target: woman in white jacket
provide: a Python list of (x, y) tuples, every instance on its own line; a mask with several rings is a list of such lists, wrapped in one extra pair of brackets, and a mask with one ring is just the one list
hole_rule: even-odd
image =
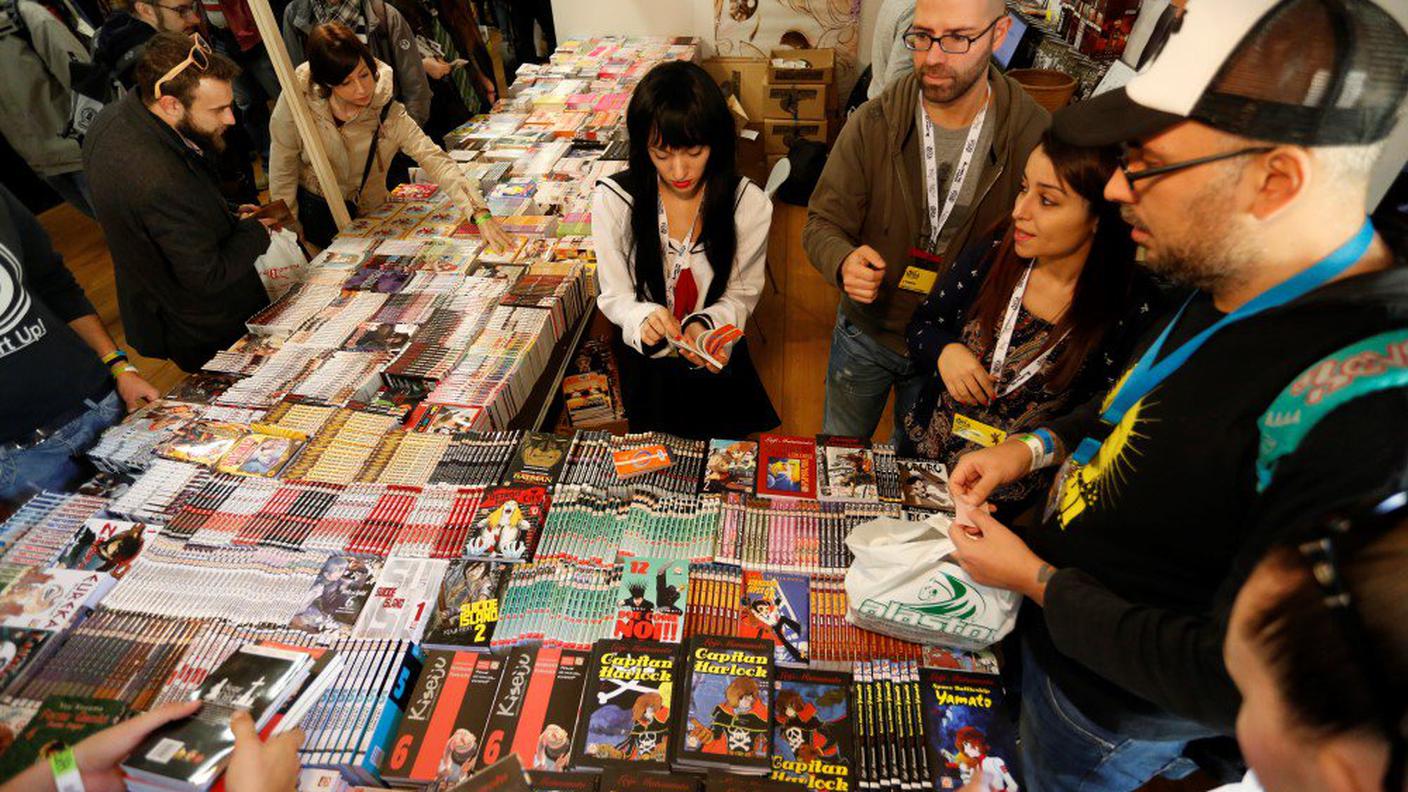
[(710, 329), (731, 325), (744, 330), (762, 291), (772, 206), (760, 188), (736, 172), (733, 121), (719, 88), (699, 65), (671, 61), (653, 68), (639, 83), (628, 106), (626, 120), (631, 143), (628, 171), (600, 180), (592, 199), (593, 235), (598, 256), (599, 308), (622, 332), (621, 364), (627, 413), (634, 431), (659, 430), (691, 438), (738, 438), (778, 426), (778, 417), (751, 361), (744, 338), (713, 367), (689, 352), (675, 354), (670, 339), (694, 340)]
[[(488, 209), (481, 195), (442, 149), (436, 146), (392, 96), (395, 84), (390, 66), (375, 59), (367, 45), (342, 23), (330, 22), (313, 28), (306, 44), (307, 62), (297, 68), (296, 77), (340, 186), (341, 196), (353, 217), (381, 205), (386, 199), (386, 171), (398, 150), (414, 159), (478, 228), (490, 246), (505, 247), (509, 240)], [(269, 183), (270, 201), (283, 199), (301, 222), (307, 242), (320, 248), (326, 247), (337, 231), (296, 127), (287, 93), (279, 97), (270, 122), (271, 147)]]

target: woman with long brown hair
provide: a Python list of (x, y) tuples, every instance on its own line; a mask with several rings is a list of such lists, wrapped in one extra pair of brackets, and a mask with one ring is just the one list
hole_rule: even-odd
[[(1007, 227), (959, 257), (914, 314), (907, 331), (908, 350), (917, 367), (935, 372), (903, 420), (904, 432), (898, 441), (900, 453), (950, 462), (976, 446), (998, 443), (1005, 435), (1037, 427), (1114, 385), (1139, 335), (1156, 314), (1157, 289), (1135, 263), (1135, 247), (1118, 205), (1103, 198), (1104, 185), (1118, 165), (1118, 149), (1076, 147), (1047, 132), (1026, 163), (1021, 187)], [(1041, 477), (1033, 476), (997, 491), (991, 500), (1009, 517), (1021, 512), (1043, 490)]]

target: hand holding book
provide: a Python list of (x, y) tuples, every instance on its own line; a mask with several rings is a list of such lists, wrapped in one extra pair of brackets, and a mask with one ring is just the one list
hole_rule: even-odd
[(669, 343), (687, 360), (699, 367), (706, 367), (711, 373), (719, 373), (728, 363), (733, 346), (743, 337), (743, 331), (730, 323), (708, 330), (701, 322), (692, 322), (684, 327), (682, 334), (668, 337)]

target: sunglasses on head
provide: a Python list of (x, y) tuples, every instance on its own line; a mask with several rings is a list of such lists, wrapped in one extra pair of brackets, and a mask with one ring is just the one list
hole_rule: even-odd
[(200, 35), (192, 33), (193, 44), (187, 57), (171, 69), (160, 79), (155, 84), (153, 91), (155, 99), (160, 99), (164, 95), (162, 91), (164, 84), (175, 78), (188, 67), (193, 67), (199, 71), (203, 72), (209, 68), (209, 56), (211, 52), (211, 48)]
[[(1353, 517), (1335, 515), (1326, 518), (1309, 538), (1297, 548), (1308, 565), (1325, 606), (1371, 683), (1379, 690), (1389, 690), (1390, 672), (1382, 663), (1369, 638), (1341, 570), (1343, 559), (1360, 548), (1373, 537), (1392, 529), (1408, 518), (1408, 492), (1397, 492)], [(1390, 756), (1383, 780), (1383, 789), (1389, 792), (1401, 792), (1405, 781), (1405, 766), (1408, 762), (1408, 741), (1401, 728), (1404, 713), (1401, 706), (1384, 700), (1380, 717), (1390, 743)]]

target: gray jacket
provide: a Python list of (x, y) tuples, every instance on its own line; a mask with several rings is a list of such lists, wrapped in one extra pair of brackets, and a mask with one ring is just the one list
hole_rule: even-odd
[[(376, 58), (392, 67), (396, 81), (395, 98), (402, 103), (413, 120), (419, 125), (424, 125), (430, 113), (431, 91), (413, 31), (398, 11), (381, 0), (362, 0), (368, 31), (368, 44)], [(316, 23), (312, 4), (320, 0), (293, 0), (285, 10), (282, 22), (282, 33), (292, 63), (296, 68), (306, 60), (304, 46), (308, 35)]]
[(64, 135), (72, 114), (70, 64), (74, 61), (88, 63), (89, 55), (85, 47), (61, 21), (41, 5), (30, 0), (18, 0), (18, 12), (29, 35), (17, 32), (0, 36), (0, 68), (5, 76), (0, 81), (0, 133), (39, 176), (54, 176), (83, 169), (81, 151), (77, 141)]

